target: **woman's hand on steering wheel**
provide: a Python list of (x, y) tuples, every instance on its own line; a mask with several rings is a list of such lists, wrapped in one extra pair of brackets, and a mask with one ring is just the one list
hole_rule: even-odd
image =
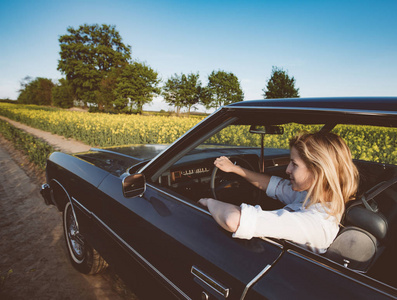
[(224, 156), (221, 156), (214, 161), (214, 166), (210, 180), (210, 186), (212, 194), (212, 198), (217, 200), (226, 201), (237, 205), (241, 204), (241, 198), (255, 198), (254, 194), (256, 191), (251, 184), (241, 177), (242, 170), (245, 169), (254, 171), (254, 169), (250, 163), (241, 157), (233, 157), (230, 159)]
[(230, 172), (234, 172), (236, 165), (231, 162), (230, 159), (224, 156), (221, 156), (214, 161), (214, 165), (222, 171), (225, 172), (229, 173)]

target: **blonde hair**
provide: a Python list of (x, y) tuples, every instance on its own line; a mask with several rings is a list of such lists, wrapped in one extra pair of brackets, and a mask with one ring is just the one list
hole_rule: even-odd
[(313, 175), (314, 181), (309, 189), (304, 204), (305, 206), (309, 200), (308, 206), (319, 203), (325, 207), (330, 215), (340, 219), (345, 209), (345, 204), (355, 196), (358, 186), (359, 175), (356, 167), (353, 163), (350, 150), (342, 138), (335, 134), (327, 132), (318, 132), (316, 133), (307, 133), (299, 135), (290, 141), (290, 148), (294, 147), (298, 152), (299, 155)]

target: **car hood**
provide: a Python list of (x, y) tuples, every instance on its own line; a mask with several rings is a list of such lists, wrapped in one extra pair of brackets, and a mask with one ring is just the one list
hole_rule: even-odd
[(78, 153), (73, 155), (88, 162), (117, 176), (119, 176), (124, 173), (133, 166), (150, 160), (167, 148), (169, 146), (167, 145), (149, 144), (147, 145), (132, 145), (120, 147), (98, 148), (92, 148), (90, 151)]
[(142, 160), (146, 160), (154, 158), (156, 156), (167, 148), (169, 147), (169, 145), (157, 144), (141, 144), (137, 145), (132, 145), (120, 147), (115, 147), (103, 148), (99, 150), (110, 152), (113, 152), (131, 157)]

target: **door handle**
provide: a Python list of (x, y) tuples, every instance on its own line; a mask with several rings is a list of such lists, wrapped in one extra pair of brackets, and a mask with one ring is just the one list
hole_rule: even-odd
[(223, 285), (219, 283), (211, 277), (207, 275), (196, 267), (192, 265), (191, 272), (196, 279), (197, 279), (206, 286), (210, 288), (211, 290), (216, 292), (218, 294), (226, 298), (229, 296), (229, 288), (227, 288)]

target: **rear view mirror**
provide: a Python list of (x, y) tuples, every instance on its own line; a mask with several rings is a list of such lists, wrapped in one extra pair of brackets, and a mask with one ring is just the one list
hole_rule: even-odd
[(146, 189), (146, 180), (144, 175), (139, 173), (131, 175), (130, 175), (124, 178), (122, 182), (122, 185), (123, 193), (126, 198), (130, 198), (143, 195)]
[(251, 125), (249, 132), (251, 133), (258, 134), (276, 134), (280, 135), (284, 133), (284, 128), (280, 126), (272, 125)]

